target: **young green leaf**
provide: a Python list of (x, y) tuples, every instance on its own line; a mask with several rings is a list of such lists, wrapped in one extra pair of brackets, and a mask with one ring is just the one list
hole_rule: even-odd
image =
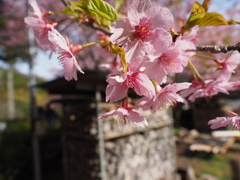
[(204, 8), (206, 12), (208, 11), (208, 7), (210, 0), (204, 0), (203, 4), (202, 2), (202, 7)]
[(181, 31), (186, 31), (196, 25), (201, 26), (216, 26), (227, 25), (240, 24), (240, 22), (237, 22), (233, 20), (227, 21), (226, 20), (221, 14), (214, 12), (207, 12), (208, 8), (208, 4), (210, 0), (205, 0), (202, 5), (200, 3), (196, 2), (194, 2), (194, 7), (193, 5), (192, 12), (188, 20), (182, 29), (184, 29)]
[(225, 19), (221, 14), (214, 12), (210, 12), (212, 13), (206, 13), (204, 17), (201, 19), (196, 20), (195, 23), (200, 26), (213, 26), (228, 25), (228, 23)]
[(189, 18), (188, 21), (188, 22), (192, 22), (198, 19), (202, 19), (205, 15), (205, 10), (201, 5), (200, 3), (196, 2), (194, 2), (194, 5), (192, 9), (192, 13), (191, 13)]
[(115, 0), (115, 8), (118, 13), (119, 11), (122, 7), (124, 3), (124, 0)]
[(80, 13), (85, 12), (87, 11), (87, 7), (85, 6), (84, 8), (84, 4), (81, 2), (71, 2), (71, 5), (66, 7), (62, 10), (60, 12), (65, 14), (69, 14)]
[(118, 19), (118, 15), (114, 8), (111, 5), (104, 1), (100, 0), (91, 0), (90, 2), (89, 0), (88, 8), (98, 20), (100, 24), (107, 26), (111, 24), (113, 22)]

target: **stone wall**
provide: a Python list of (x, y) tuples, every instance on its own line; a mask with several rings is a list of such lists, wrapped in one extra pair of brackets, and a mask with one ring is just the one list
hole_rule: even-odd
[[(131, 122), (124, 123), (120, 121), (115, 117), (110, 117), (103, 120), (103, 125), (102, 129), (104, 136), (104, 148), (105, 152), (104, 157), (107, 180), (144, 180), (148, 179), (155, 180), (173, 180), (170, 176), (174, 174), (176, 167), (175, 145), (172, 127), (173, 120), (171, 116), (171, 112), (164, 109), (154, 112), (142, 112), (144, 116), (148, 119), (149, 126), (145, 128), (139, 127)], [(99, 147), (97, 123), (95, 104), (90, 102), (78, 104), (67, 104), (65, 107), (65, 118), (63, 122), (63, 131), (66, 136), (66, 145), (68, 160), (68, 172), (69, 180), (92, 180), (101, 179), (99, 152)], [(112, 109), (113, 106), (110, 104), (102, 103), (100, 107), (102, 114)]]

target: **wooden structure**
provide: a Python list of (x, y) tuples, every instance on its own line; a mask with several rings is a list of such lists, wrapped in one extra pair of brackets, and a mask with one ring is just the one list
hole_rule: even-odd
[[(153, 113), (149, 111), (142, 112), (149, 122), (149, 126), (145, 128), (141, 128), (130, 122), (125, 125), (115, 117), (110, 117), (103, 120), (98, 120), (97, 117), (101, 114), (113, 109), (115, 107), (111, 104), (105, 103), (106, 73), (89, 71), (84, 74), (78, 75), (78, 81), (66, 81), (63, 77), (37, 86), (45, 89), (51, 94), (56, 94), (61, 95), (61, 98), (49, 103), (61, 103), (63, 108), (64, 116), (62, 119), (63, 139), (64, 145), (63, 147), (65, 180), (94, 180), (98, 179), (107, 180), (135, 180), (133, 179), (144, 180), (148, 179), (155, 180), (170, 180), (175, 179), (176, 164), (175, 143), (172, 128), (173, 121), (170, 110), (160, 110)], [(132, 96), (133, 100), (139, 97)]]
[(183, 143), (189, 146), (189, 150), (194, 151), (211, 153), (218, 154), (223, 154), (227, 153), (228, 149), (232, 147), (235, 142), (237, 137), (240, 137), (240, 135), (239, 131), (214, 131), (213, 130), (212, 135), (200, 133), (196, 130), (192, 130), (190, 131), (184, 128), (182, 128), (176, 137), (176, 141), (179, 143)]

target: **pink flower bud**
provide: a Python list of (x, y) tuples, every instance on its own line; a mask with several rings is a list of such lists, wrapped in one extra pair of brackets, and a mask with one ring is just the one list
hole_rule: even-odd
[(109, 45), (110, 41), (110, 37), (105, 35), (106, 36), (102, 36), (101, 35), (100, 40), (104, 42), (99, 43), (100, 46), (104, 48), (105, 48)]
[(83, 46), (79, 44), (80, 45), (73, 45), (70, 47), (70, 51), (74, 54), (79, 52), (83, 50), (85, 48)]

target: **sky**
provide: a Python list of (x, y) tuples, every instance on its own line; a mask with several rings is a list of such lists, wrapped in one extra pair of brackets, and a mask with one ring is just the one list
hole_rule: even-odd
[[(44, 52), (39, 49), (35, 49), (38, 53), (34, 60), (34, 71), (37, 76), (46, 79), (47, 81), (55, 79), (56, 77), (54, 74), (55, 70), (57, 70), (62, 71), (62, 67), (57, 58), (57, 55), (53, 55), (51, 59), (49, 59), (49, 53), (51, 52)], [(212, 0), (212, 3), (210, 7), (209, 8), (209, 12), (217, 11), (218, 12), (222, 14), (228, 9), (231, 8), (234, 3), (238, 1), (239, 0)], [(24, 74), (28, 74), (29, 72), (29, 67), (27, 63), (19, 62), (17, 64), (16, 62), (15, 68), (20, 72)], [(0, 67), (7, 68), (8, 68), (8, 65), (7, 64), (0, 61)], [(197, 0), (201, 3), (204, 1), (202, 0)]]
[[(63, 69), (62, 66), (57, 58), (57, 54), (53, 54), (50, 60), (49, 57), (50, 52), (44, 52), (39, 49), (37, 51), (37, 55), (34, 59), (34, 71), (36, 76), (43, 78), (47, 80), (52, 80), (56, 78), (55, 74), (53, 73), (57, 70), (61, 71)], [(24, 74), (28, 74), (29, 72), (29, 67), (28, 63), (24, 63), (21, 62), (17, 63), (16, 62), (15, 68), (20, 72)]]
[[(51, 52), (42, 52), (42, 51), (38, 49), (37, 55), (34, 59), (34, 69), (35, 75), (42, 78), (46, 80), (52, 80), (56, 78), (57, 77), (53, 74), (57, 70), (61, 71), (62, 70), (62, 66), (60, 64), (58, 58), (57, 60), (57, 55), (53, 54), (51, 59), (49, 59), (49, 53)], [(14, 66), (16, 70), (23, 74), (26, 74), (26, 76), (29, 72), (29, 64), (24, 62), (18, 61)], [(5, 68), (3, 69), (8, 69), (9, 65), (8, 64), (3, 62), (4, 61), (0, 61), (0, 67)]]

